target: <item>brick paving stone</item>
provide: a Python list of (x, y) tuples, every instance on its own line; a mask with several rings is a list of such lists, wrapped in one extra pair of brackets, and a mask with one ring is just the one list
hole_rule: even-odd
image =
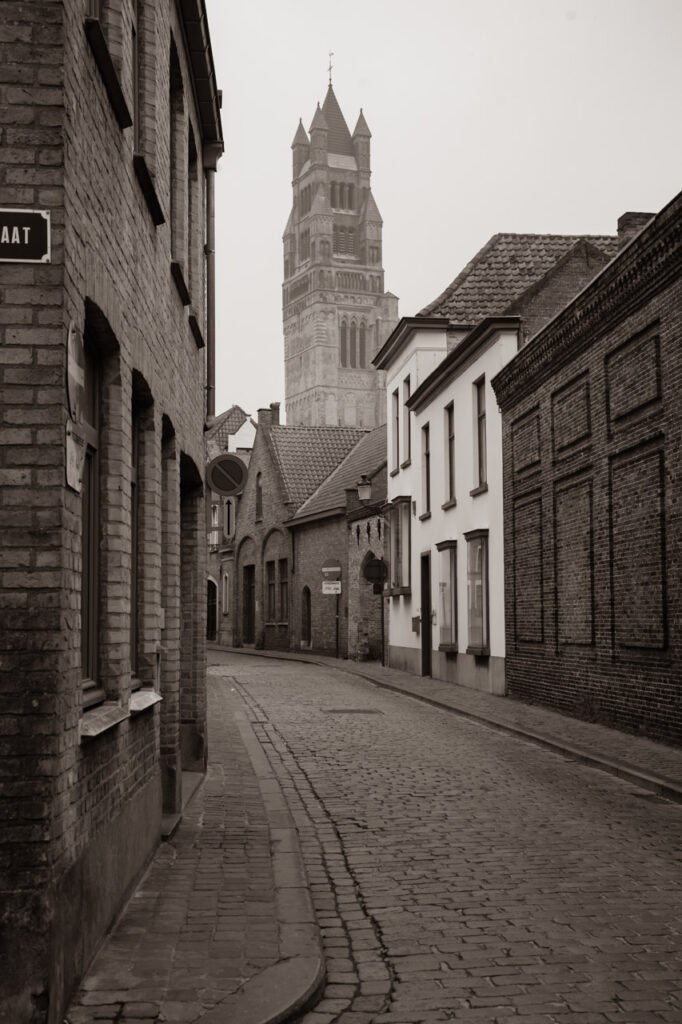
[[(682, 1019), (682, 952), (677, 941), (682, 910), (682, 881), (679, 870), (682, 818), (679, 806), (666, 800), (649, 800), (645, 789), (507, 732), (483, 728), (479, 722), (403, 696), (413, 693), (482, 717), (494, 713), (511, 728), (549, 729), (614, 758), (632, 756), (637, 770), (655, 771), (682, 782), (682, 756), (664, 748), (656, 765), (657, 746), (577, 722), (491, 697), (373, 667), (361, 666), (403, 692), (379, 689), (320, 658), (315, 665), (222, 654), (214, 656), (242, 701), (286, 799), (300, 838), (319, 922), (326, 940), (349, 938), (349, 945), (327, 946), (328, 953), (349, 951), (341, 960), (332, 955), (325, 999), (337, 999), (335, 987), (344, 981), (337, 964), (347, 963), (351, 1002), (334, 1024), (428, 1024), (443, 1020), (497, 1024), (639, 1024)], [(381, 710), (382, 715), (327, 715), (328, 708)], [(301, 1018), (301, 1024), (329, 1024), (312, 1011)], [(653, 974), (650, 988), (643, 985), (645, 971)]]

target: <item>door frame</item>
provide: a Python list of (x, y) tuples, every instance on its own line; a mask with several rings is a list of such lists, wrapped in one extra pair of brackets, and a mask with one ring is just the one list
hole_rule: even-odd
[(431, 584), (431, 551), (420, 554), (420, 583), (421, 605), (421, 676), (432, 676), (432, 607)]

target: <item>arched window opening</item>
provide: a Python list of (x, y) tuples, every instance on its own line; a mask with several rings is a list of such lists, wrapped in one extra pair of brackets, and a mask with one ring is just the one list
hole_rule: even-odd
[(339, 187), (340, 196), (339, 199), (339, 204), (340, 208), (345, 209), (346, 207), (346, 191), (347, 187), (345, 183), (341, 183)]
[(217, 585), (213, 580), (209, 579), (207, 583), (207, 630), (206, 637), (208, 641), (215, 641), (217, 637)]
[(366, 366), (366, 328), (364, 322), (360, 324), (359, 335), (359, 366), (363, 368)]
[(353, 210), (354, 208), (354, 187), (351, 183), (348, 186), (348, 209)]
[(350, 367), (356, 367), (356, 353), (357, 331), (356, 324), (353, 322), (350, 329)]
[(301, 646), (311, 646), (311, 592), (309, 587), (305, 586), (302, 591), (301, 616)]
[(336, 182), (331, 182), (331, 204), (332, 208), (338, 208), (338, 191)]
[(255, 514), (256, 519), (262, 519), (263, 513), (263, 499), (262, 478), (262, 474), (259, 472), (256, 477)]
[(340, 362), (342, 367), (347, 367), (347, 324), (345, 320), (341, 321), (340, 334)]

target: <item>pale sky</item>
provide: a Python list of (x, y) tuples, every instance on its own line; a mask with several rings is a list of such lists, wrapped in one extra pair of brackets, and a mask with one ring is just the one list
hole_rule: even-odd
[(236, 403), (252, 414), (273, 401), (284, 402), (283, 342), (281, 308), (282, 235), (291, 207), (291, 143), (301, 116), (306, 131), (327, 90), (329, 51), (333, 51), (333, 87), (351, 133), (361, 106), (372, 133), (372, 190), (383, 219), (385, 287), (400, 297), (399, 315), (412, 316), (441, 292), (493, 233), (502, 232), (615, 234), (617, 218), (626, 210), (658, 212), (682, 187), (682, 133), (679, 126), (682, 91), (682, 0), (334, 0), (206, 0), (218, 85), (223, 92), (222, 119), (226, 145), (216, 182), (217, 240), (216, 413)]

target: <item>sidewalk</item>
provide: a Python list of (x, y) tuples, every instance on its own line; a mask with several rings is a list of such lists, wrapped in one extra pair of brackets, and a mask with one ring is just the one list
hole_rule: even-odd
[(210, 645), (210, 650), (313, 663), (360, 677), (378, 686), (404, 694), (443, 709), (481, 722), (488, 726), (508, 732), (615, 775), (671, 800), (682, 802), (682, 750), (592, 723), (581, 721), (541, 707), (459, 686), (428, 677), (420, 677), (371, 662), (357, 662), (301, 653), (277, 652)]
[(219, 685), (209, 670), (209, 763), (206, 778), (186, 807), (182, 821), (170, 840), (160, 845), (148, 871), (92, 965), (64, 1020), (70, 1024), (90, 1024), (95, 1021), (137, 1024), (200, 1021), (206, 1024), (272, 1024), (306, 1007), (322, 988), (325, 976), (321, 944), (295, 828), (282, 793), (241, 707), (226, 685)]

